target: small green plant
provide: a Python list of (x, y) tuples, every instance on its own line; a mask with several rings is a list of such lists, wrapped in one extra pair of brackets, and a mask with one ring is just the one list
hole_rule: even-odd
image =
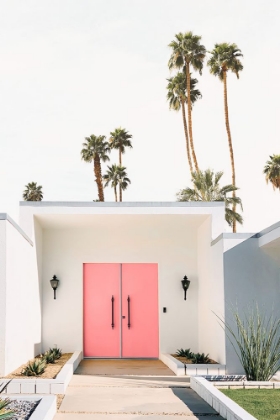
[(280, 318), (275, 317), (272, 312), (269, 316), (265, 313), (260, 313), (257, 303), (247, 312), (240, 316), (237, 309), (232, 311), (235, 326), (232, 326), (216, 315), (221, 322), (245, 372), (248, 381), (269, 381), (272, 377), (280, 368)]
[[(9, 405), (11, 401), (8, 399), (0, 399), (0, 420), (5, 420), (12, 419), (15, 413), (11, 410), (7, 410), (7, 406)], [(7, 382), (9, 383), (4, 384), (0, 384), (0, 394), (6, 389), (8, 385), (11, 381)]]
[(194, 353), (189, 350), (191, 349), (182, 349), (182, 348), (176, 352), (176, 355), (180, 357), (186, 357), (188, 359), (192, 359), (194, 354)]
[(204, 353), (195, 353), (194, 355), (193, 353), (192, 362), (194, 364), (209, 364), (211, 361), (209, 357), (208, 358), (209, 354), (205, 355)]
[(50, 348), (48, 352), (51, 353), (53, 353), (56, 361), (57, 360), (62, 356), (62, 350), (58, 348)]
[(42, 359), (36, 359), (33, 361), (28, 362), (28, 363), (23, 369), (21, 373), (21, 375), (26, 376), (39, 376), (44, 373), (46, 365), (44, 358)]
[(12, 419), (15, 413), (12, 411), (11, 410), (7, 410), (7, 406), (12, 402), (8, 399), (0, 399), (0, 420), (5, 420)]

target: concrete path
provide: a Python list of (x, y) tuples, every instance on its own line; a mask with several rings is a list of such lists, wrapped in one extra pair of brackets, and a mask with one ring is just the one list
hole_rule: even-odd
[[(177, 420), (181, 419), (192, 420), (198, 419), (203, 420), (222, 420), (222, 418), (189, 387), (189, 378), (170, 375), (162, 376), (110, 375), (106, 374), (94, 375), (74, 374), (55, 420), (158, 420), (162, 419), (171, 420)], [(161, 366), (156, 363), (154, 368)], [(76, 371), (82, 371), (83, 366)], [(137, 370), (142, 373), (141, 367)]]

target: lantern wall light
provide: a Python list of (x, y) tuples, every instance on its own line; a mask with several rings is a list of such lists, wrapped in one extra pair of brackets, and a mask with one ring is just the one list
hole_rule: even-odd
[(185, 275), (183, 279), (184, 280), (181, 280), (183, 291), (184, 289), (184, 300), (186, 300), (186, 294), (188, 289), (190, 285), (190, 279), (189, 281), (186, 275)]
[(56, 299), (56, 290), (59, 284), (59, 281), (57, 277), (56, 276), (55, 274), (52, 279), (50, 281), (51, 287), (53, 288), (54, 292), (54, 299)]

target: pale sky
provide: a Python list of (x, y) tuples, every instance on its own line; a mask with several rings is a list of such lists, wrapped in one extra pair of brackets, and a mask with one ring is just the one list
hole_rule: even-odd
[[(17, 222), (19, 202), (26, 183), (34, 181), (43, 186), (44, 201), (91, 201), (97, 197), (92, 165), (81, 162), (80, 151), (84, 137), (91, 134), (107, 135), (118, 126), (126, 128), (133, 136), (133, 149), (124, 155), (123, 160), (132, 183), (124, 195), (124, 201), (175, 201), (177, 192), (186, 186), (191, 187), (181, 114), (169, 110), (166, 100), (166, 80), (170, 75), (167, 65), (170, 54), (168, 44), (177, 32), (190, 30), (199, 35), (207, 49), (211, 50), (216, 42), (235, 42), (244, 54), (244, 69), (238, 81), (233, 74), (228, 77), (228, 92), (230, 119), (236, 164), (236, 177), (244, 207), (244, 224), (238, 231), (256, 232), (280, 220), (280, 193), (267, 186), (262, 171), (269, 154), (280, 154), (279, 122), (280, 116), (280, 103), (279, 52), (280, 48), (279, 1), (250, 0), (97, 0), (0, 0), (0, 212), (8, 212)], [(195, 105), (193, 113), (193, 134), (200, 169), (224, 170), (222, 184), (231, 183), (230, 163), (223, 108), (223, 88), (221, 82), (210, 74), (206, 65), (202, 77), (196, 75), (203, 98)], [(105, 188), (105, 201), (114, 201), (113, 189)], [(112, 152), (111, 163), (117, 163), (117, 152)]]

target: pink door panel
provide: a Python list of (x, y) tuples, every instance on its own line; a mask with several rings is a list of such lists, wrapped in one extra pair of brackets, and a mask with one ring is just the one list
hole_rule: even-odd
[(136, 264), (122, 264), (122, 315), (126, 317), (122, 319), (122, 357), (127, 358), (158, 358), (159, 353), (158, 342), (158, 275), (157, 264)]
[[(109, 357), (116, 358), (120, 357), (120, 264), (84, 264), (84, 357)], [(112, 296), (114, 301), (112, 303)]]

